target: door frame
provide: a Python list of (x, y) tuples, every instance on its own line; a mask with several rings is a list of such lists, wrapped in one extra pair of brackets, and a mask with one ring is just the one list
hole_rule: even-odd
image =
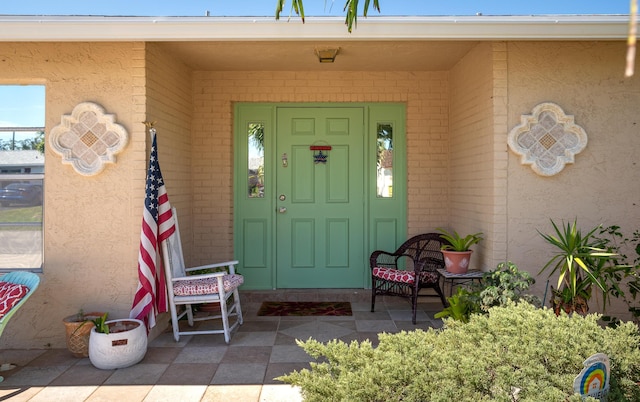
[[(281, 163), (275, 145), (277, 108), (319, 108), (362, 107), (364, 112), (364, 178), (364, 221), (363, 242), (365, 246), (362, 258), (363, 288), (371, 288), (368, 255), (376, 249), (393, 250), (406, 239), (407, 227), (407, 216), (406, 105), (402, 103), (262, 103), (240, 102), (234, 105), (233, 139), (234, 145), (234, 163), (233, 167), (234, 203), (233, 223), (234, 237), (234, 258), (240, 261), (238, 271), (245, 276), (244, 289), (276, 289), (276, 232), (275, 221), (277, 196), (276, 191), (275, 174), (277, 163)], [(376, 180), (377, 130), (379, 124), (392, 124), (394, 133), (393, 154), (393, 192), (391, 198), (381, 198), (376, 196)], [(264, 123), (264, 169), (265, 173), (264, 196), (260, 198), (248, 198), (248, 143), (247, 128), (250, 123)]]

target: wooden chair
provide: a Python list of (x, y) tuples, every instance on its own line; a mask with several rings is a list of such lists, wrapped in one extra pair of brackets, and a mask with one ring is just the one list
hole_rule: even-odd
[[(406, 241), (394, 252), (390, 252), (378, 250), (373, 252), (370, 257), (370, 265), (372, 277), (372, 293), (371, 312), (375, 311), (375, 300), (377, 295), (389, 295), (409, 298), (412, 305), (412, 323), (416, 324), (417, 301), (419, 296), (426, 296), (439, 297), (444, 307), (447, 303), (439, 282), (439, 276), (436, 270), (445, 267), (443, 255), (440, 250), (442, 245), (449, 243), (440, 237), (440, 233), (427, 233), (415, 236)], [(433, 289), (436, 294), (419, 294), (424, 289)]]
[[(243, 277), (235, 273), (235, 266), (239, 261), (230, 261), (189, 268), (185, 268), (180, 237), (176, 209), (172, 208), (177, 230), (162, 244), (167, 286), (167, 292), (174, 337), (178, 343), (180, 335), (223, 334), (226, 343), (230, 342), (232, 331), (243, 323), (238, 287), (243, 283)], [(216, 320), (221, 319), (222, 329), (184, 330), (180, 331), (179, 320), (186, 315), (189, 327), (193, 326), (195, 321)], [(220, 305), (220, 314), (213, 313), (207, 316), (197, 317), (193, 315), (192, 305), (202, 303), (216, 303)], [(220, 270), (224, 271), (197, 275), (187, 275), (187, 272), (199, 270)], [(236, 317), (235, 322), (230, 326), (229, 317)], [(184, 311), (178, 314), (178, 306), (184, 306)]]
[[(7, 324), (11, 318), (35, 291), (39, 285), (40, 279), (38, 275), (30, 272), (22, 271), (14, 271), (3, 275), (0, 279), (0, 336), (1, 336)], [(15, 368), (15, 365), (8, 363), (0, 364), (0, 371), (7, 371)], [(0, 381), (5, 380), (0, 375)]]

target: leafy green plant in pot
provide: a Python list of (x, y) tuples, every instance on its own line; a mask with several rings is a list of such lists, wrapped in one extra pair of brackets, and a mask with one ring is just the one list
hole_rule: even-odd
[(549, 271), (549, 277), (558, 273), (558, 280), (556, 288), (552, 287), (551, 304), (557, 315), (562, 311), (569, 313), (576, 312), (582, 315), (587, 315), (589, 308), (588, 303), (592, 295), (592, 290), (594, 286), (600, 290), (606, 303), (606, 299), (608, 292), (608, 281), (614, 268), (606, 265), (615, 254), (601, 247), (602, 243), (593, 235), (601, 226), (596, 227), (583, 236), (577, 226), (577, 222), (563, 224), (560, 228), (552, 219), (551, 221), (555, 234), (544, 234), (538, 231), (543, 238), (556, 249), (552, 257), (538, 273)]
[(481, 232), (473, 234), (469, 234), (464, 237), (460, 236), (456, 231), (450, 232), (440, 228), (436, 229), (441, 233), (441, 238), (445, 240), (449, 244), (444, 244), (441, 249), (443, 254), (447, 271), (457, 274), (462, 274), (468, 271), (471, 253), (470, 247), (475, 244), (479, 243), (483, 238)]

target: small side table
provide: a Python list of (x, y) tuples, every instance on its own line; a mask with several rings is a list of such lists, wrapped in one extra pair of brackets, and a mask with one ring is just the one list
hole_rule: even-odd
[(478, 270), (470, 270), (463, 274), (457, 274), (449, 272), (445, 269), (436, 269), (440, 277), (443, 278), (443, 290), (444, 292), (448, 283), (449, 285), (449, 296), (452, 296), (453, 288), (456, 285), (462, 285), (476, 281), (480, 282), (485, 272)]

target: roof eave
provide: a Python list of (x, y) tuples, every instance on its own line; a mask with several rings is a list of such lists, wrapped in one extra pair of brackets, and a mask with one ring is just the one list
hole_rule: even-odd
[(629, 15), (585, 15), (564, 16), (483, 16), (461, 17), (452, 16), (432, 17), (359, 17), (357, 28), (349, 35), (341, 17), (307, 17), (304, 25), (298, 19), (277, 21), (272, 17), (120, 17), (98, 16), (0, 16), (0, 41), (36, 42), (49, 41), (224, 41), (297, 40), (338, 39), (345, 40), (525, 40), (624, 40), (628, 36)]

